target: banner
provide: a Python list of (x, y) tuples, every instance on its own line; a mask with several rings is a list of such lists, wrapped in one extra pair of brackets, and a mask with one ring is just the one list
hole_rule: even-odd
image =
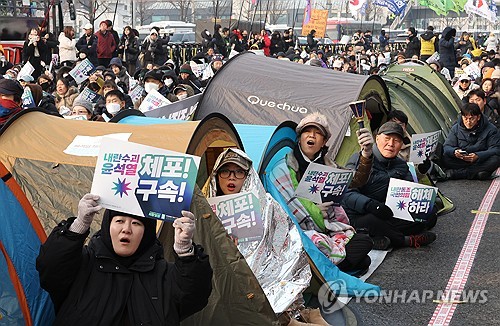
[(31, 90), (29, 87), (25, 87), (21, 98), (22, 100), (22, 108), (26, 109), (27, 108), (33, 108), (37, 106), (37, 105), (34, 100)]
[(73, 78), (76, 82), (78, 84), (79, 84), (86, 80), (90, 75), (94, 69), (94, 67), (92, 63), (91, 63), (89, 59), (85, 59), (79, 64), (70, 71), (69, 73)]
[(195, 111), (197, 107), (202, 94), (198, 94), (180, 101), (174, 102), (165, 106), (145, 112), (145, 116), (158, 118), (178, 120), (190, 120), (191, 116)]
[(310, 20), (306, 23), (305, 19), (302, 28), (302, 35), (307, 36), (310, 32), (313, 28), (316, 32), (316, 37), (321, 38), (325, 37), (326, 32), (326, 28), (328, 16), (328, 10), (324, 10), (312, 9), (311, 14)]
[(435, 152), (438, 142), (441, 131), (434, 132), (421, 134), (416, 134), (412, 135), (411, 140), (410, 156), (409, 161), (415, 163), (415, 164), (422, 163), (431, 153)]
[(333, 202), (339, 204), (354, 175), (354, 171), (338, 169), (315, 163), (310, 163), (303, 176), (295, 192), (295, 196), (307, 199), (315, 203)]
[(396, 15), (402, 15), (405, 11), (407, 3), (403, 0), (374, 0), (373, 4), (376, 5), (388, 8), (388, 10), (395, 14)]
[(148, 94), (144, 99), (138, 109), (142, 112), (144, 113), (157, 108), (171, 104), (171, 102), (157, 91), (158, 90), (151, 90)]
[(385, 204), (393, 210), (394, 217), (413, 222), (425, 222), (430, 215), (434, 204), (438, 189), (438, 188), (407, 181), (393, 178), (391, 178), (389, 185)]
[(464, 10), (469, 14), (474, 14), (484, 18), (488, 20), (489, 22), (494, 23), (496, 20), (496, 13), (493, 12), (490, 8), (490, 6), (487, 0), (469, 0), (465, 3), (464, 8)]
[(262, 238), (264, 230), (261, 213), (261, 208), (259, 200), (257, 196), (250, 192), (246, 192), (236, 194), (207, 198), (207, 200), (215, 213), (221, 221), (228, 234), (236, 238), (239, 243), (258, 241)]
[(352, 14), (353, 16), (357, 16), (367, 1), (368, 0), (349, 0), (349, 10)]
[(102, 138), (101, 145), (94, 174), (91, 192), (100, 196), (99, 204), (106, 208), (135, 215), (170, 221), (181, 215), (181, 210), (190, 210), (190, 206), (196, 181), (197, 173), (200, 161), (200, 157), (185, 154), (139, 144), (107, 138)]
[(306, 0), (306, 5), (305, 9), (304, 18), (303, 24), (306, 25), (310, 22), (311, 18), (311, 13), (312, 9), (311, 0)]
[(90, 88), (86, 87), (82, 90), (82, 91), (78, 97), (82, 100), (93, 103), (97, 103), (98, 101), (101, 97), (99, 94), (91, 90)]

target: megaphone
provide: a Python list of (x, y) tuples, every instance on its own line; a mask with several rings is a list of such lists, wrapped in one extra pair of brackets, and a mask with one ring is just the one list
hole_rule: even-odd
[(364, 118), (366, 106), (366, 101), (364, 100), (359, 100), (361, 101), (357, 101), (349, 103), (349, 107), (350, 107), (358, 123), (360, 129), (365, 127), (364, 126)]

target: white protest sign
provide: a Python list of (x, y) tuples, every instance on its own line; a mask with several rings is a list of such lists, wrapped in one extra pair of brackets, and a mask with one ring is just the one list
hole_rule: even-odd
[(310, 163), (303, 176), (295, 192), (295, 196), (307, 199), (315, 203), (333, 202), (339, 204), (345, 191), (348, 187), (353, 177), (354, 171), (350, 170), (343, 170), (334, 168), (320, 164), (314, 163)]
[(31, 76), (35, 69), (29, 61), (26, 62), (26, 63), (19, 72), (17, 76), (17, 80), (19, 80), (24, 76)]
[(105, 137), (102, 141), (95, 169), (91, 192), (100, 196), (99, 204), (106, 208), (139, 216), (170, 221), (180, 216), (182, 210), (189, 210), (195, 186), (200, 159), (199, 157), (135, 143), (117, 140)]
[(143, 88), (142, 86), (137, 84), (135, 87), (131, 88), (130, 92), (129, 90), (129, 95), (131, 98), (134, 104), (142, 97), (142, 94), (144, 90), (144, 86)]
[(421, 134), (413, 134), (411, 138), (412, 138), (409, 161), (415, 163), (415, 164), (422, 163), (431, 153), (435, 152), (438, 142), (441, 131), (432, 132)]
[(101, 143), (103, 137), (108, 137), (113, 138), (118, 140), (127, 141), (131, 135), (131, 133), (117, 133), (115, 134), (109, 134), (102, 136), (89, 136), (77, 135), (64, 151), (67, 155), (84, 156), (98, 156)]
[(261, 214), (261, 209), (259, 200), (257, 196), (250, 192), (246, 192), (235, 194), (208, 198), (207, 200), (215, 214), (218, 216), (226, 230), (229, 234), (237, 238), (239, 243), (254, 241), (259, 241), (262, 237), (264, 229)]
[(463, 69), (466, 74), (470, 76), (474, 79), (476, 79), (481, 76), (481, 71), (478, 64), (479, 63), (473, 62)]
[(172, 103), (157, 91), (152, 89), (144, 99), (139, 107), (139, 111), (144, 112), (142, 113), (152, 110), (166, 105)]
[(51, 72), (52, 72), (53, 67), (57, 65), (59, 57), (58, 54), (52, 54), (52, 58), (50, 63), (48, 71)]
[(422, 222), (426, 221), (432, 211), (435, 200), (437, 194), (438, 188), (398, 179), (392, 178), (391, 177), (389, 185), (385, 204), (393, 210), (394, 217), (405, 220), (410, 221)]
[(94, 68), (93, 64), (91, 63), (89, 59), (85, 59), (68, 73), (73, 77), (77, 84), (83, 83), (81, 82), (85, 81), (89, 77), (91, 73)]

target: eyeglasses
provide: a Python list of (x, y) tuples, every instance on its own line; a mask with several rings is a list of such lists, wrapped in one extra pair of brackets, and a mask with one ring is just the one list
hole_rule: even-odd
[(218, 175), (223, 179), (227, 179), (229, 178), (232, 173), (236, 179), (244, 179), (247, 175), (247, 171), (240, 169), (236, 170), (222, 169), (218, 171)]
[(471, 81), (469, 80), (461, 80), (460, 83), (468, 83)]

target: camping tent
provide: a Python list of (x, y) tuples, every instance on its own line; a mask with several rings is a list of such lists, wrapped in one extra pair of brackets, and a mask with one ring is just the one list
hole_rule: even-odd
[[(69, 155), (63, 152), (77, 135), (94, 136), (102, 136), (106, 134), (131, 133), (130, 141), (204, 157), (209, 148), (228, 145), (241, 147), (240, 140), (226, 120), (212, 116), (202, 121), (142, 126), (83, 121), (67, 120), (45, 114), (36, 110), (22, 111), (0, 131), (0, 160), (22, 189), (47, 234), (60, 221), (76, 213), (79, 199), (90, 190), (96, 157)], [(194, 240), (203, 245), (209, 255), (214, 274), (213, 283), (214, 290), (205, 309), (184, 321), (184, 325), (234, 325), (244, 320), (257, 325), (270, 325), (275, 319), (275, 315), (253, 274), (234, 244), (227, 236), (224, 228), (212, 211), (201, 192), (196, 188), (191, 209), (197, 217), (197, 228)], [(2, 197), (2, 209), (6, 212), (2, 218), (8, 219), (17, 228), (1, 229), (6, 232), (18, 230), (21, 222), (21, 210), (7, 207), (14, 207), (15, 203)], [(166, 256), (171, 257), (171, 246), (173, 242), (173, 229), (164, 224), (159, 237), (164, 245)], [(38, 276), (32, 264), (23, 271), (35, 287)], [(15, 259), (23, 259), (23, 246), (19, 245), (7, 253)], [(37, 252), (41, 240), (35, 241), (32, 235), (28, 244)], [(12, 286), (9, 291), (1, 293), (0, 302), (13, 293)], [(95, 221), (91, 227), (93, 232), (99, 228), (99, 221)], [(4, 260), (0, 259), (0, 273), (4, 274)], [(33, 320), (36, 316), (37, 310), (30, 310)], [(50, 314), (50, 309), (42, 309), (42, 312)], [(44, 304), (42, 297), (38, 302), (40, 306)]]
[(441, 141), (444, 141), (451, 127), (457, 119), (457, 115), (460, 109), (460, 100), (453, 89), (443, 76), (424, 63), (407, 62), (402, 64), (392, 64), (382, 76), (389, 90), (392, 105), (392, 109), (397, 109), (407, 113), (409, 120), (409, 133), (423, 133), (441, 130), (443, 131)]
[(352, 114), (348, 106), (349, 102), (363, 99), (367, 100), (367, 108), (379, 123), (391, 106), (388, 91), (382, 79), (377, 76), (365, 76), (338, 72), (326, 69), (258, 56), (251, 53), (243, 53), (230, 59), (213, 78), (207, 87), (195, 113), (194, 120), (199, 120), (213, 112), (218, 112), (226, 116), (235, 124), (276, 125), (288, 120), (299, 122), (307, 113), (320, 112), (327, 116), (333, 134), (329, 142), (332, 156), (336, 156), (347, 130)]

